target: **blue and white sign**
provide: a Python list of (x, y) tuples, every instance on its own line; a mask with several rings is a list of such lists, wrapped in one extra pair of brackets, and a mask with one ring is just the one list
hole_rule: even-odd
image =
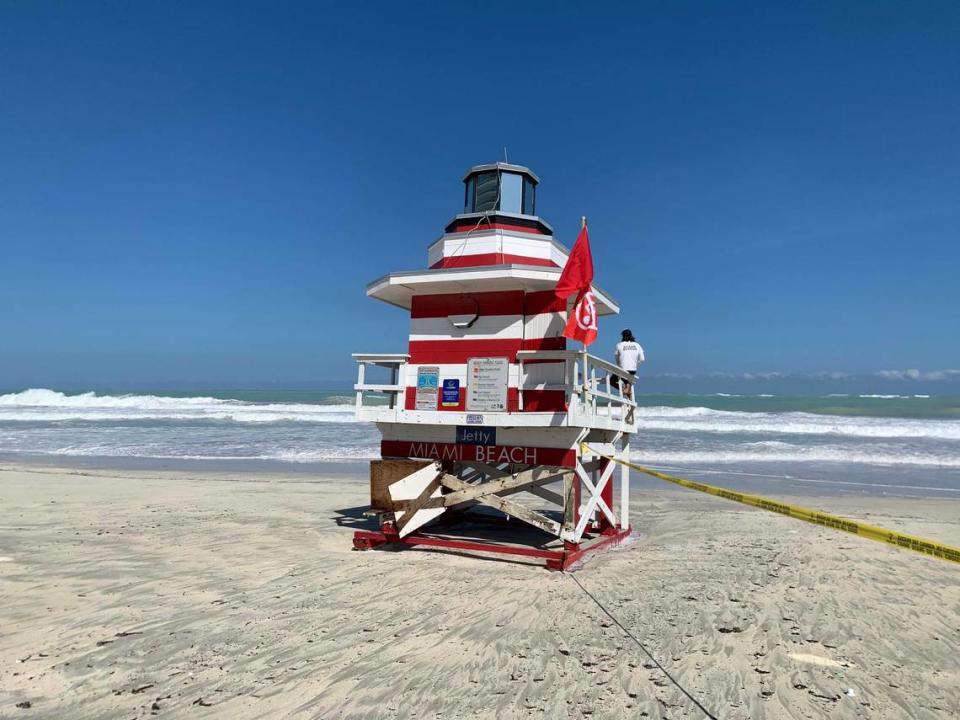
[(456, 444), (465, 444), (491, 446), (496, 445), (496, 427), (463, 426), (456, 426)]
[(415, 402), (415, 410), (437, 410), (437, 403), (439, 371), (439, 367), (428, 367), (422, 366), (418, 368)]
[(442, 389), (441, 404), (445, 407), (457, 407), (460, 403), (460, 379), (444, 379), (442, 382)]

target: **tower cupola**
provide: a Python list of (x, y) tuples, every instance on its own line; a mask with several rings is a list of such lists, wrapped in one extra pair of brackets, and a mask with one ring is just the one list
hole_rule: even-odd
[(527, 167), (499, 162), (472, 167), (463, 178), (465, 189), (464, 213), (468, 214), (496, 212), (536, 217), (536, 188), (540, 179)]

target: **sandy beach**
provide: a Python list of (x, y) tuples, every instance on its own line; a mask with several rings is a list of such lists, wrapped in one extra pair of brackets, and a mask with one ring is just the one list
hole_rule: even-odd
[[(420, 550), (351, 552), (351, 530), (366, 523), (367, 488), (361, 479), (272, 475), (74, 470), (23, 467), (0, 470), (0, 717), (7, 718), (322, 718), (705, 717), (570, 577), (524, 564)], [(574, 575), (634, 635), (692, 696), (719, 718), (957, 718), (960, 710), (960, 573), (956, 566), (704, 496), (667, 488), (634, 492), (633, 515), (637, 536), (630, 545), (593, 558)], [(801, 503), (960, 546), (960, 505), (956, 501), (849, 497), (802, 498)]]

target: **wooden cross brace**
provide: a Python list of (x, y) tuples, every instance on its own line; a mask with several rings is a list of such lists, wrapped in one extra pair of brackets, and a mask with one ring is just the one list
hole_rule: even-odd
[[(419, 516), (414, 523), (414, 527), (408, 527), (420, 511), (428, 508), (437, 498), (432, 497), (440, 488), (440, 473), (435, 467), (428, 466), (400, 481), (419, 475), (425, 483), (415, 499), (411, 500), (397, 500), (393, 501), (395, 516), (396, 527), (400, 537), (404, 536), (441, 512), (429, 513), (429, 519), (426, 514)], [(401, 515), (399, 510), (404, 510)]]
[[(542, 514), (501, 496), (523, 492), (529, 492), (562, 506), (563, 500), (562, 496), (539, 486), (559, 479), (570, 472), (541, 467), (532, 468), (513, 475), (497, 467), (477, 463), (474, 471), (491, 478), (477, 483), (469, 483), (452, 475), (437, 470), (414, 499), (395, 499), (392, 504), (394, 513), (401, 516), (397, 519), (398, 532), (403, 536), (414, 515), (421, 511), (438, 511), (462, 504), (480, 503), (494, 508), (556, 536), (560, 533), (561, 524)], [(441, 485), (452, 492), (438, 496), (434, 494)]]
[(613, 462), (607, 462), (601, 473), (598, 483), (595, 487), (580, 462), (577, 462), (576, 469), (577, 475), (590, 495), (587, 505), (574, 531), (574, 541), (578, 542), (581, 538), (592, 515), (598, 508), (606, 517), (615, 528), (617, 524), (617, 520), (611, 509), (602, 498), (601, 493), (612, 476), (615, 465)]
[(458, 496), (459, 502), (474, 500), (482, 504), (493, 507), (556, 536), (560, 533), (560, 523), (542, 514), (527, 508), (519, 503), (498, 496), (493, 493), (513, 488), (520, 484), (531, 482), (529, 478), (506, 478), (484, 482), (478, 485), (471, 485), (449, 474), (444, 474), (440, 479), (440, 484), (455, 491), (443, 497), (444, 501), (453, 496)]

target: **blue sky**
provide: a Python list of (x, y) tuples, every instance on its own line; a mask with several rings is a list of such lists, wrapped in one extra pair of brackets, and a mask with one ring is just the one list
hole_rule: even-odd
[(408, 327), (401, 311), (364, 298), (365, 283), (389, 271), (424, 267), (427, 247), (462, 205), (461, 175), (470, 165), (508, 157), (541, 175), (538, 209), (569, 245), (583, 213), (589, 216), (598, 283), (621, 301), (624, 317), (601, 322), (600, 350), (629, 325), (647, 349), (651, 374), (875, 372), (918, 368), (922, 374), (960, 367), (960, 6), (950, 3), (775, 3), (481, 4), (75, 3), (20, 2), (0, 6), (0, 386), (207, 382), (276, 384), (351, 380), (353, 351), (402, 351)]

